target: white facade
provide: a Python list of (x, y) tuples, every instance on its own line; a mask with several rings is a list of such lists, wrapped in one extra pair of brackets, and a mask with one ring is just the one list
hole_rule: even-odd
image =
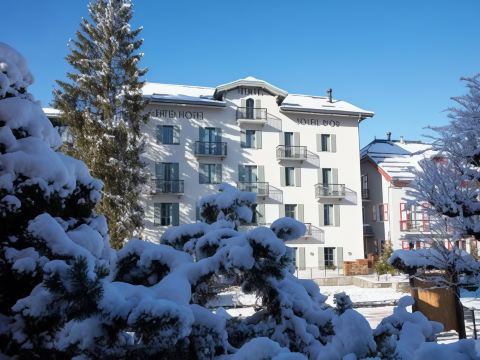
[(423, 246), (423, 240), (431, 238), (428, 218), (425, 210), (420, 207), (414, 208), (408, 206), (407, 201), (414, 200), (410, 193), (412, 189), (409, 186), (414, 177), (413, 170), (418, 167), (418, 161), (428, 154), (429, 145), (418, 141), (388, 140), (374, 140), (361, 150), (362, 197), (363, 203), (364, 231), (364, 248), (365, 254), (379, 254), (383, 243), (387, 241), (391, 241), (393, 248), (397, 249)]
[(261, 80), (247, 78), (213, 88), (147, 83), (144, 88), (144, 96), (150, 100), (149, 110), (152, 115), (144, 130), (147, 141), (145, 160), (152, 175), (151, 189), (145, 197), (146, 216), (143, 237), (155, 242), (167, 226), (195, 222), (197, 218), (196, 203), (201, 196), (218, 191), (216, 183), (226, 182), (258, 193), (257, 224), (268, 224), (280, 217), (290, 215), (307, 224), (308, 231), (305, 237), (290, 242), (290, 246), (297, 248), (297, 266), (301, 268), (332, 266), (341, 266), (342, 261), (363, 258), (362, 224), (360, 188), (360, 168), (358, 126), (360, 121), (374, 114), (345, 102), (317, 96), (292, 95)]

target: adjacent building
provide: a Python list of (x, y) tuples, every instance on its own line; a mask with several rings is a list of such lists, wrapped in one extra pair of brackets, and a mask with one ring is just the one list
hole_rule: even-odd
[(144, 237), (156, 242), (166, 227), (198, 221), (197, 199), (206, 194), (216, 192), (218, 184), (222, 182), (233, 184), (244, 190), (256, 192), (258, 202), (254, 223), (259, 225), (268, 224), (280, 217), (290, 216), (307, 224), (307, 232), (304, 237), (291, 241), (288, 245), (296, 249), (296, 265), (300, 268), (325, 268), (342, 266), (343, 260), (352, 260), (364, 257), (358, 126), (361, 121), (373, 116), (372, 112), (364, 110), (344, 101), (332, 99), (331, 90), (328, 97), (292, 94), (265, 81), (249, 77), (214, 87), (146, 83), (143, 90), (145, 96), (149, 101), (148, 109), (151, 115), (143, 130), (147, 143), (144, 159), (151, 174), (150, 185), (144, 200), (146, 211)]
[(418, 162), (429, 154), (428, 150), (430, 145), (419, 141), (391, 140), (388, 132), (388, 139), (375, 139), (361, 150), (361, 190), (363, 206), (364, 252), (366, 257), (369, 254), (379, 254), (385, 241), (391, 241), (394, 249), (406, 249), (423, 247), (425, 239), (431, 239), (430, 224), (425, 207), (420, 205), (414, 206), (409, 205), (407, 201), (412, 200), (410, 184), (414, 177), (414, 171), (418, 166)]

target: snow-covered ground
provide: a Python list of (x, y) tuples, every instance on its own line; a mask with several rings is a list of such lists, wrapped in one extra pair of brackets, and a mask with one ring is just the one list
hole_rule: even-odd
[(325, 295), (329, 296), (327, 300), (327, 304), (333, 305), (333, 294), (344, 291), (348, 296), (349, 295), (353, 303), (373, 301), (379, 301), (396, 300), (407, 294), (405, 293), (395, 291), (393, 288), (363, 288), (351, 285), (346, 286), (320, 286), (320, 292)]

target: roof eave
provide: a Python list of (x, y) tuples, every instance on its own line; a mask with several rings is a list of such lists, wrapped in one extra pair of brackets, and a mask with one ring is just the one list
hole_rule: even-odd
[(359, 122), (363, 121), (364, 119), (373, 117), (375, 113), (371, 112), (358, 112), (352, 111), (330, 110), (319, 109), (307, 108), (302, 108), (286, 106), (280, 106), (280, 110), (285, 112), (304, 113), (308, 113), (320, 115), (331, 115), (342, 116), (355, 117), (359, 117)]
[(160, 103), (176, 105), (194, 105), (198, 106), (217, 107), (225, 107), (226, 105), (227, 104), (223, 101), (213, 100), (199, 100), (173, 99), (166, 99), (156, 98), (152, 96), (145, 96), (143, 97), (147, 99), (152, 103)]

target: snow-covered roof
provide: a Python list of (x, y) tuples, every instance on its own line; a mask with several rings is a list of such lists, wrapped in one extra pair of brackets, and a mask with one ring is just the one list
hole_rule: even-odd
[(343, 115), (350, 115), (355, 114), (359, 116), (363, 119), (367, 117), (372, 117), (375, 113), (360, 108), (345, 101), (332, 99), (331, 103), (328, 97), (296, 94), (289, 94), (286, 99), (282, 102), (280, 109), (283, 111), (294, 112), (323, 113)]
[(146, 82), (142, 90), (145, 97), (154, 102), (185, 104), (200, 105), (225, 107), (225, 101), (214, 100), (213, 96), (215, 88), (195, 86), (170, 84), (166, 84)]
[(413, 171), (418, 168), (419, 161), (426, 157), (429, 157), (434, 154), (430, 151), (430, 145), (421, 141), (385, 140), (374, 140), (362, 149), (360, 154), (362, 159), (367, 158), (388, 174), (393, 180), (408, 181), (412, 180), (414, 177)]
[(263, 80), (257, 79), (249, 75), (248, 77), (224, 84), (217, 86), (215, 90), (214, 97), (218, 99), (223, 93), (227, 91), (235, 88), (244, 86), (249, 87), (260, 87), (274, 95), (279, 97), (283, 100), (289, 93)]
[(368, 117), (372, 117), (375, 113), (360, 108), (342, 100), (333, 100), (330, 103), (328, 98), (323, 96), (315, 96), (296, 94), (291, 94), (265, 81), (250, 76), (243, 79), (236, 80), (232, 82), (220, 85), (215, 88), (198, 86), (166, 84), (147, 82), (142, 89), (144, 96), (152, 101), (165, 103), (188, 104), (210, 106), (225, 106), (226, 104), (222, 99), (221, 95), (227, 91), (241, 86), (258, 87), (262, 88), (273, 95), (278, 97), (281, 111), (286, 112), (296, 112), (359, 116), (361, 120)]

